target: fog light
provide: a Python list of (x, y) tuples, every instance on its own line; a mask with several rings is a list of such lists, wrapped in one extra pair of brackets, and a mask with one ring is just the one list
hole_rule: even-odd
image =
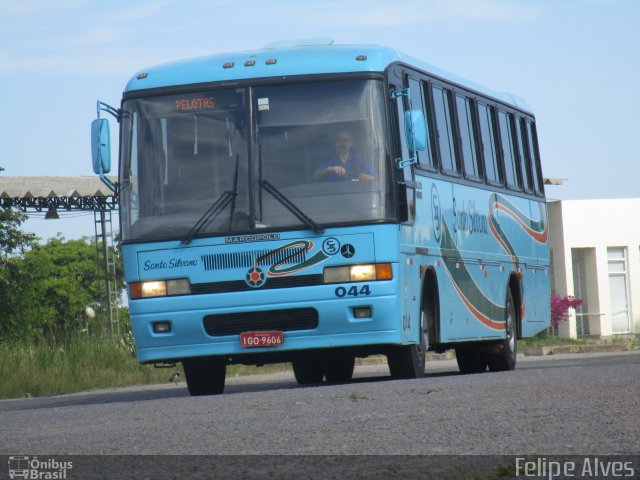
[(353, 310), (354, 317), (358, 319), (367, 318), (371, 318), (372, 314), (372, 312), (371, 307), (354, 307)]
[(170, 333), (171, 331), (171, 326), (170, 322), (166, 321), (162, 321), (164, 322), (154, 322), (153, 325), (153, 332), (157, 334), (163, 334)]

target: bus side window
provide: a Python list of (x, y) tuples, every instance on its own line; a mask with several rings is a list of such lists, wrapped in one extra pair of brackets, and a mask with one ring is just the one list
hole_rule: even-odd
[[(409, 164), (402, 169), (402, 174), (399, 178), (400, 206), (399, 205), (400, 221), (404, 223), (413, 223), (415, 216), (415, 188), (411, 186), (414, 174), (413, 165)], [(408, 106), (409, 100), (405, 95), (399, 95), (391, 105), (394, 111), (396, 120), (395, 136), (394, 141), (396, 154), (396, 158), (408, 159), (414, 152), (409, 152), (406, 143), (406, 134), (404, 126), (404, 111)], [(398, 88), (391, 85), (392, 91)]]
[(478, 180), (482, 176), (477, 149), (477, 134), (473, 119), (473, 114), (472, 100), (460, 95), (456, 95), (456, 110), (458, 122), (459, 142), (462, 159), (462, 163), (464, 167), (465, 177)]
[(520, 168), (522, 175), (524, 189), (528, 193), (534, 192), (534, 188), (530, 163), (525, 150), (526, 146), (525, 136), (526, 134), (526, 127), (525, 118), (519, 117), (517, 121), (517, 137), (519, 160)]
[(484, 169), (487, 181), (492, 184), (497, 185), (502, 184), (502, 177), (498, 162), (495, 133), (494, 118), (494, 109), (492, 106), (478, 103), (478, 109), (482, 148), (484, 163)]
[(457, 163), (453, 132), (453, 128), (451, 112), (450, 92), (434, 85), (432, 88), (436, 125), (436, 135), (440, 156), (440, 161), (443, 171), (450, 173), (458, 174), (460, 170)]
[(536, 193), (540, 195), (544, 195), (544, 188), (542, 178), (540, 172), (540, 162), (535, 123), (528, 121), (526, 123), (526, 132), (528, 148), (527, 149), (532, 169), (532, 174)]
[(513, 190), (521, 190), (521, 181), (518, 173), (516, 159), (515, 140), (513, 126), (513, 116), (509, 113), (499, 110), (498, 113), (502, 158), (504, 162), (505, 176), (507, 187)]
[(431, 119), (430, 113), (426, 107), (425, 98), (424, 84), (413, 78), (409, 77), (408, 81), (410, 96), (411, 108), (415, 110), (422, 110), (427, 124), (427, 148), (423, 151), (415, 152), (416, 155), (421, 166), (431, 168), (435, 168), (435, 163), (432, 155), (430, 134), (431, 130)]

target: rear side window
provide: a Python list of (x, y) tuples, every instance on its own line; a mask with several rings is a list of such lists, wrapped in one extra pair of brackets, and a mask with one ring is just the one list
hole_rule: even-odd
[(458, 173), (459, 171), (456, 162), (452, 120), (450, 108), (449, 95), (448, 91), (434, 85), (433, 92), (437, 137), (442, 168), (446, 172), (450, 172)]
[(524, 188), (527, 193), (533, 192), (534, 188), (530, 163), (526, 151), (526, 146), (527, 144), (525, 139), (526, 133), (526, 123), (524, 118), (519, 118), (517, 132), (518, 154), (521, 174)]
[(477, 179), (481, 178), (481, 172), (476, 142), (476, 130), (474, 129), (472, 100), (460, 95), (456, 95), (456, 111), (458, 120), (460, 149), (465, 175), (470, 178)]
[(537, 194), (544, 195), (544, 190), (540, 166), (540, 162), (538, 150), (537, 137), (535, 126), (533, 122), (527, 120), (526, 129), (529, 156), (531, 164), (535, 190)]
[(496, 184), (502, 183), (502, 179), (498, 163), (495, 134), (494, 119), (494, 110), (492, 106), (479, 103), (478, 107), (480, 131), (482, 147), (482, 151), (484, 160), (484, 168), (487, 180), (491, 183)]
[(506, 112), (499, 110), (498, 114), (500, 134), (502, 157), (504, 161), (505, 180), (508, 188), (520, 190), (521, 186), (518, 173), (516, 159), (515, 141), (513, 125), (513, 116)]

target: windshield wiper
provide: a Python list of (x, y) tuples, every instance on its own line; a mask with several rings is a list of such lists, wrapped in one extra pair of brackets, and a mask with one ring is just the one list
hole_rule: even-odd
[(231, 232), (233, 227), (233, 219), (235, 211), (238, 186), (238, 182), (239, 160), (239, 153), (236, 157), (235, 173), (234, 178), (232, 196), (233, 194), (232, 201), (231, 210), (229, 220), (229, 227), (228, 231)]
[(309, 228), (316, 233), (323, 233), (324, 229), (310, 218), (274, 186), (266, 180), (261, 179), (257, 182), (279, 202), (284, 206)]
[(181, 242), (182, 246), (190, 243), (194, 236), (202, 230), (207, 225), (217, 217), (227, 206), (230, 203), (235, 199), (236, 193), (227, 190), (222, 193), (200, 218)]

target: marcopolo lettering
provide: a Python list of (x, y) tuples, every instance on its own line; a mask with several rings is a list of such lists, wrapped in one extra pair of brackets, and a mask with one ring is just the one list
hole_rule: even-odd
[(253, 235), (238, 236), (225, 238), (225, 243), (230, 244), (240, 243), (261, 241), (278, 240), (280, 239), (280, 234), (257, 234)]

